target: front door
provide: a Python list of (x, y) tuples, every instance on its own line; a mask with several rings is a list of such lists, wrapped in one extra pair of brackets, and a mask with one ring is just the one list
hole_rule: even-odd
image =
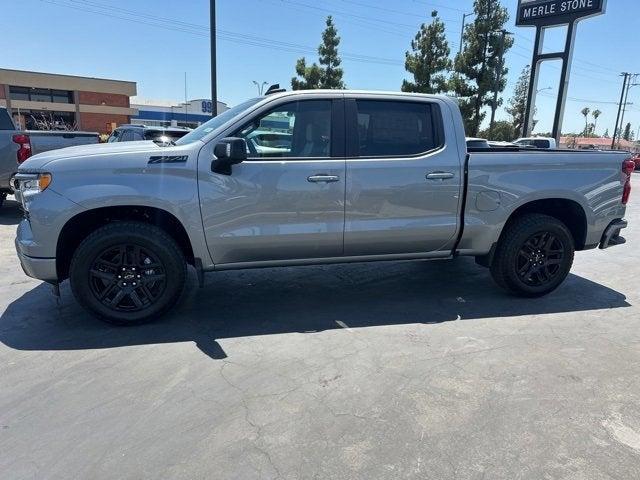
[(200, 165), (199, 184), (201, 206), (204, 229), (209, 250), (216, 265), (322, 258), (341, 256), (343, 252), (345, 177), (344, 146), (340, 139), (344, 139), (343, 109), (342, 99), (325, 98), (319, 100), (275, 101), (279, 103), (263, 109), (230, 136), (242, 137), (247, 141), (249, 158), (241, 164), (234, 165), (230, 176), (208, 172), (212, 149), (204, 148), (201, 153)]
[(347, 184), (345, 226), (345, 256), (410, 254), (419, 255), (435, 252), (445, 252), (455, 240), (458, 224), (463, 170), (455, 139), (445, 139), (443, 126), (448, 122), (452, 125), (454, 121), (446, 105), (435, 100), (423, 99), (408, 100), (400, 97), (363, 96), (347, 99)]

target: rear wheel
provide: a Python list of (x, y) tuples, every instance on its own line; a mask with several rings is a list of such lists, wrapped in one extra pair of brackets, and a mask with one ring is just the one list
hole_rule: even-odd
[(186, 276), (186, 264), (184, 256), (174, 240), (162, 230), (154, 226), (136, 222), (123, 222), (107, 225), (96, 230), (83, 241), (74, 254), (70, 268), (70, 280), (73, 293), (80, 304), (102, 320), (119, 325), (139, 324), (156, 319), (175, 304), (183, 290)]
[(554, 290), (565, 280), (572, 266), (575, 249), (573, 237), (565, 225), (555, 217), (539, 214), (527, 214), (513, 221), (504, 232), (498, 245), (491, 266), (491, 272), (496, 283), (511, 293), (528, 297), (535, 297), (547, 294)]

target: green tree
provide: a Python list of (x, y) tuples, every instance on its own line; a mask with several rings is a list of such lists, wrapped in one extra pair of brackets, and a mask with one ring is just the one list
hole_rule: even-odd
[(319, 65), (314, 63), (308, 67), (304, 56), (296, 61), (296, 71), (297, 77), (292, 78), (291, 83), (293, 90), (312, 89), (324, 88), (327, 89), (344, 89), (345, 86), (342, 79), (344, 70), (340, 68), (341, 60), (337, 50), (340, 42), (340, 38), (331, 16), (326, 19), (326, 27), (322, 34), (322, 42), (318, 48), (319, 60)]
[(530, 76), (531, 73), (530, 66), (526, 66), (522, 71), (515, 86), (513, 95), (509, 101), (509, 104), (506, 109), (507, 113), (512, 117), (513, 128), (516, 136), (525, 135), (524, 128), (525, 117), (528, 95)]
[(627, 141), (631, 141), (633, 138), (631, 128), (631, 123), (627, 123), (624, 129), (622, 136), (623, 139)]
[(603, 137), (606, 138), (610, 138), (609, 129), (606, 129), (604, 134)]
[(510, 142), (514, 140), (519, 137), (521, 132), (515, 130), (512, 122), (508, 121), (496, 121), (492, 131), (488, 128), (479, 132), (479, 136), (493, 141), (501, 141)]
[(590, 112), (590, 108), (586, 107), (581, 110), (581, 114), (584, 116), (585, 120), (585, 128), (583, 132), (583, 136), (586, 137), (588, 136), (588, 116)]
[(449, 57), (450, 51), (445, 32), (445, 25), (438, 16), (438, 12), (434, 10), (431, 14), (432, 20), (430, 24), (422, 24), (419, 31), (411, 43), (411, 52), (405, 52), (405, 69), (413, 75), (413, 82), (404, 79), (401, 88), (403, 92), (414, 92), (432, 94), (446, 92), (448, 88), (448, 74), (452, 67), (452, 62)]
[(597, 128), (598, 118), (601, 116), (602, 112), (598, 109), (597, 109), (592, 112), (592, 116), (594, 120), (594, 125), (593, 132), (596, 136), (597, 134)]
[[(465, 27), (463, 38), (464, 46), (462, 52), (456, 55), (454, 66), (457, 74), (452, 77), (452, 89), (460, 99), (459, 103), (466, 125), (467, 133), (472, 136), (477, 136), (480, 126), (486, 115), (483, 111), (484, 106), (493, 106), (493, 92), (496, 85), (499, 92), (503, 91), (506, 85), (506, 75), (509, 71), (504, 65), (500, 65), (499, 59), (502, 37), (501, 32), (509, 18), (507, 10), (501, 5), (500, 0), (474, 0), (474, 12), (476, 16), (474, 21)], [(513, 38), (507, 35), (504, 39), (503, 53), (505, 53), (513, 46)]]

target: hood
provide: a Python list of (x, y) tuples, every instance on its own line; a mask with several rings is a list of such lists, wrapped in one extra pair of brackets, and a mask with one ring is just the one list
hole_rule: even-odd
[(113, 155), (130, 153), (149, 152), (157, 152), (161, 147), (152, 141), (136, 141), (132, 142), (119, 142), (99, 144), (92, 144), (68, 147), (60, 149), (47, 151), (33, 156), (20, 165), (19, 170), (37, 170), (43, 168), (50, 162), (67, 158), (100, 156), (103, 155)]

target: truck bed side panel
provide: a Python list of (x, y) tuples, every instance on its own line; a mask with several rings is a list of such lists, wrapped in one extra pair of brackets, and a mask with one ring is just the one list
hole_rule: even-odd
[(465, 228), (458, 250), (460, 254), (477, 255), (487, 254), (499, 237), (506, 222), (514, 211), (525, 204), (541, 199), (561, 199), (572, 200), (581, 206), (585, 213), (587, 224), (586, 245), (597, 244), (610, 221), (624, 216), (625, 207), (621, 202), (623, 187), (622, 163), (629, 154), (618, 152), (584, 152), (542, 151), (538, 152), (506, 152), (472, 153), (469, 162), (468, 191), (465, 207)]

